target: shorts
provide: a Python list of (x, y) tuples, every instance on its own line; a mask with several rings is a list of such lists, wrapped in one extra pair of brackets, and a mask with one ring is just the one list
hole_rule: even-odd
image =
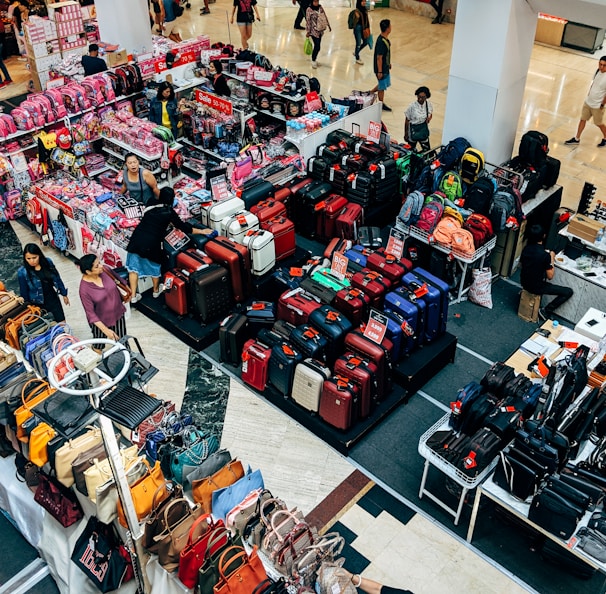
[(388, 76), (385, 76), (379, 80), (378, 81), (378, 90), (380, 91), (384, 91), (391, 86), (390, 74), (386, 75)]
[(169, 22), (165, 22), (163, 26), (163, 33), (162, 33), (164, 37), (169, 37), (171, 34), (179, 32), (176, 30), (177, 26), (177, 19), (174, 20)]
[(598, 126), (602, 125), (603, 121), (604, 109), (600, 108), (593, 108), (587, 105), (587, 103), (583, 103), (581, 114), (581, 120), (587, 121), (592, 118), (595, 125)]
[(128, 272), (135, 272), (142, 278), (148, 277), (157, 278), (161, 277), (161, 265), (153, 262), (136, 254), (128, 252), (127, 256), (126, 265)]
[(237, 25), (240, 26), (245, 26), (252, 25), (254, 21), (244, 21), (246, 22), (237, 21)]

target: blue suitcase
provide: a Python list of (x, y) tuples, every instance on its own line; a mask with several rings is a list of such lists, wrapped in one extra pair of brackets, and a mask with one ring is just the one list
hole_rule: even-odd
[(414, 272), (406, 273), (402, 278), (402, 286), (417, 295), (417, 301), (425, 303), (424, 343), (429, 343), (436, 339), (441, 333), (441, 295), (439, 290), (419, 277), (414, 274)]
[(343, 348), (345, 336), (353, 329), (352, 323), (348, 320), (346, 316), (334, 308), (328, 305), (324, 305), (319, 308), (311, 312), (309, 316), (309, 324), (321, 333), (327, 338), (326, 358), (328, 366), (332, 368), (335, 361), (343, 352)]
[(268, 368), (268, 380), (280, 393), (286, 396), (290, 396), (293, 382), (296, 365), (303, 360), (303, 356), (288, 343), (283, 341), (273, 346)]
[(368, 250), (360, 245), (354, 245), (351, 249), (346, 251), (344, 254), (349, 260), (348, 264), (348, 268), (355, 272), (359, 272), (362, 268), (366, 267)]
[(386, 312), (381, 312), (386, 315), (387, 319), (386, 336), (393, 344), (392, 353), (392, 358), (393, 362), (399, 361), (402, 355), (403, 342), (405, 337), (402, 328), (402, 324), (398, 322), (396, 318), (391, 315)]
[(441, 312), (440, 329), (440, 335), (446, 332), (449, 301), (449, 285), (441, 279), (422, 268), (418, 267), (411, 271), (424, 282), (426, 282), (440, 291), (440, 308)]
[(425, 303), (421, 300), (411, 300), (409, 291), (404, 287), (398, 287), (396, 290), (386, 294), (384, 309), (388, 311), (392, 311), (402, 316), (407, 323), (414, 329), (414, 347), (421, 346), (424, 341), (425, 313)]
[(398, 361), (415, 349), (416, 343), (416, 328), (412, 325), (411, 321), (406, 320), (401, 314), (386, 308), (383, 312), (388, 318), (387, 335), (394, 345), (394, 361)]
[(317, 330), (308, 324), (302, 324), (294, 329), (290, 336), (290, 340), (294, 347), (301, 352), (304, 358), (310, 358), (325, 362), (326, 358), (327, 339)]

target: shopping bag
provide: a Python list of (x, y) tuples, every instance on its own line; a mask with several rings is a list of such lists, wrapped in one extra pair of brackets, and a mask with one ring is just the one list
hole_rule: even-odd
[(306, 37), (304, 42), (304, 46), (303, 50), (305, 55), (311, 55), (313, 51), (313, 45), (311, 39), (308, 37)]

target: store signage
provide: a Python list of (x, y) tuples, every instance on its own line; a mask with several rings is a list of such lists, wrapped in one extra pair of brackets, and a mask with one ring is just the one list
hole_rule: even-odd
[(391, 230), (385, 252), (392, 255), (399, 260), (402, 258), (403, 253), (404, 249), (405, 237), (403, 233), (393, 227)]
[(348, 259), (345, 255), (339, 252), (334, 252), (331, 265), (331, 273), (342, 281), (345, 277), (346, 271), (347, 271)]
[(367, 136), (367, 140), (377, 143), (379, 143), (381, 136), (381, 123), (379, 122), (370, 121), (369, 124)]
[[(196, 53), (192, 50), (187, 50), (183, 51), (179, 51), (176, 55), (173, 63), (172, 68), (179, 66), (197, 62), (196, 61)], [(162, 58), (157, 60), (155, 66), (156, 72), (159, 73), (163, 72), (167, 69), (166, 62), (166, 58)]]
[(196, 101), (200, 103), (227, 115), (232, 115), (233, 111), (233, 106), (231, 102), (227, 100), (196, 88), (195, 93)]
[(212, 196), (214, 201), (220, 201), (225, 199), (229, 197), (229, 194), (227, 186), (227, 181), (224, 175), (219, 175), (221, 176), (216, 176), (210, 179), (211, 191)]
[(380, 345), (386, 333), (387, 323), (387, 317), (376, 310), (372, 309), (370, 313), (369, 321), (364, 330), (364, 336), (376, 343)]

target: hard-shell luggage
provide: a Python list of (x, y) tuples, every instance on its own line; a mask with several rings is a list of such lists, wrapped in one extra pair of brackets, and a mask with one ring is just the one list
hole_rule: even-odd
[(366, 168), (368, 164), (366, 157), (358, 153), (346, 153), (341, 156), (340, 165), (349, 172), (359, 171)]
[(310, 277), (306, 277), (301, 282), (300, 287), (324, 304), (332, 304), (336, 296), (336, 290), (329, 286), (321, 283), (318, 281)]
[(343, 254), (349, 259), (348, 267), (352, 264), (357, 265), (351, 269), (356, 273), (363, 268), (367, 267), (367, 258), (372, 252), (368, 249), (363, 246), (359, 245), (355, 245), (350, 249)]
[(391, 283), (387, 278), (375, 271), (364, 268), (361, 271), (354, 274), (351, 279), (351, 286), (360, 290), (369, 296), (370, 302), (370, 306), (381, 310), (385, 294), (391, 290)]
[(244, 301), (251, 292), (250, 260), (248, 249), (244, 246), (237, 243), (223, 236), (218, 236), (208, 241), (205, 247), (207, 255), (215, 262), (224, 266), (229, 272), (234, 299), (238, 302)]
[(394, 288), (399, 285), (404, 274), (411, 271), (413, 266), (411, 261), (405, 258), (399, 260), (391, 254), (387, 254), (383, 248), (380, 248), (375, 252), (368, 255), (367, 260), (366, 267), (379, 273), (389, 280)]
[(317, 330), (308, 324), (303, 324), (294, 328), (291, 333), (289, 339), (295, 348), (306, 358), (310, 358), (325, 362), (326, 358), (326, 353), (327, 339)]
[(260, 391), (264, 390), (267, 384), (269, 363), (271, 355), (271, 348), (264, 344), (253, 339), (248, 339), (244, 345), (242, 353), (242, 371), (241, 375), (243, 381)]
[(332, 187), (328, 182), (315, 181), (307, 185), (297, 192), (293, 209), (295, 225), (298, 233), (306, 237), (312, 237), (316, 234), (318, 213), (316, 206), (328, 195), (332, 192)]
[(273, 198), (276, 201), (280, 202), (285, 205), (286, 211), (286, 216), (290, 216), (291, 212), (292, 202), (292, 192), (290, 187), (281, 187), (276, 189)]
[(267, 273), (274, 268), (276, 261), (276, 254), (274, 236), (270, 231), (256, 229), (245, 234), (242, 240), (243, 245), (248, 249), (251, 261), (251, 273), (257, 276), (261, 276)]
[(176, 270), (166, 272), (164, 279), (165, 290), (164, 297), (167, 307), (178, 315), (183, 316), (188, 313), (188, 279), (180, 272)]
[(356, 240), (358, 235), (358, 230), (364, 223), (364, 208), (359, 204), (349, 202), (336, 218), (335, 225), (335, 235), (347, 239)]
[(543, 168), (543, 175), (542, 184), (544, 189), (550, 188), (556, 184), (559, 176), (561, 164), (559, 160), (551, 156), (547, 156)]
[(307, 410), (314, 412), (318, 411), (324, 381), (332, 376), (330, 369), (321, 362), (310, 358), (303, 361), (296, 366), (291, 395), (294, 401)]
[(291, 394), (296, 365), (302, 361), (302, 355), (287, 342), (282, 342), (273, 346), (269, 366), (268, 378), (270, 383), (282, 394), (286, 396)]
[(326, 337), (328, 342), (326, 351), (327, 355), (327, 362), (329, 366), (333, 364), (336, 359), (343, 351), (344, 340), (347, 333), (351, 332), (353, 327), (351, 322), (342, 314), (334, 308), (328, 305), (324, 305), (313, 311), (309, 316), (309, 323)]
[(382, 244), (381, 232), (378, 227), (366, 226), (361, 226), (358, 231), (358, 243), (363, 246), (367, 248), (374, 249), (378, 249)]
[(247, 306), (245, 314), (247, 316), (249, 335), (254, 338), (262, 328), (271, 329), (276, 321), (276, 309), (274, 303), (265, 301), (253, 301), (251, 305)]
[(277, 216), (261, 223), (261, 228), (272, 233), (274, 237), (276, 260), (280, 261), (294, 254), (296, 249), (295, 227), (293, 222), (284, 216)]
[(440, 335), (443, 326), (442, 309), (442, 296), (440, 290), (418, 276), (413, 272), (405, 274), (402, 280), (402, 285), (407, 288), (416, 295), (418, 301), (422, 301), (426, 303), (425, 315), (424, 342), (428, 343), (434, 340)]
[(241, 189), (240, 196), (244, 203), (243, 208), (250, 210), (252, 206), (272, 196), (275, 189), (273, 185), (269, 182), (260, 178), (253, 178), (253, 179), (246, 181)]
[(316, 234), (318, 238), (326, 240), (332, 239), (336, 235), (336, 219), (348, 204), (347, 200), (344, 196), (337, 194), (331, 194), (323, 201), (315, 206), (318, 212)]
[(313, 311), (321, 307), (319, 300), (299, 289), (294, 289), (284, 293), (280, 296), (278, 304), (277, 317), (290, 323), (296, 326), (307, 323), (310, 315)]
[(211, 264), (190, 273), (183, 271), (184, 275), (189, 275), (189, 297), (192, 309), (200, 316), (201, 321), (205, 323), (222, 318), (229, 312), (233, 304), (228, 272), (223, 266), (216, 264)]
[(307, 164), (307, 172), (309, 176), (316, 180), (326, 180), (329, 168), (331, 167), (331, 162), (325, 158), (320, 156), (313, 156), (308, 159)]
[[(411, 332), (412, 328), (407, 327), (405, 320), (399, 314), (385, 309), (382, 313), (386, 318), (386, 332), (385, 336), (392, 342), (392, 360), (394, 364), (400, 360), (404, 354), (407, 344), (406, 344), (410, 337), (404, 331)], [(414, 341), (412, 341), (413, 345), (410, 349), (414, 348)]]
[(250, 231), (259, 230), (259, 220), (257, 216), (245, 210), (243, 210), (226, 217), (221, 223), (221, 235), (225, 236), (240, 244), (244, 243), (244, 236)]
[(344, 431), (348, 430), (357, 422), (358, 398), (358, 389), (356, 385), (344, 376), (334, 376), (324, 381), (319, 408), (319, 416), (326, 422), (332, 426)]
[(413, 269), (413, 273), (422, 280), (439, 290), (441, 299), (440, 304), (441, 319), (439, 329), (440, 327), (439, 333), (443, 334), (446, 330), (448, 314), (449, 298), (449, 285), (441, 279), (422, 268), (418, 267)]
[(330, 132), (329, 133), (326, 138), (326, 142), (328, 145), (343, 144), (350, 150), (354, 150), (356, 145), (360, 142), (360, 137), (352, 133), (342, 129), (337, 129)]
[(277, 319), (272, 327), (272, 331), (281, 336), (285, 341), (289, 341), (292, 333), (296, 327), (292, 324), (283, 320)]
[(345, 194), (347, 187), (347, 181), (350, 171), (343, 166), (338, 163), (332, 165), (328, 171), (327, 180), (332, 186), (335, 191), (341, 195)]
[(201, 268), (206, 265), (212, 263), (212, 260), (209, 258), (201, 251), (193, 249), (190, 249), (179, 253), (175, 257), (175, 267), (179, 269), (185, 270), (192, 272)]
[(233, 365), (239, 365), (241, 361), (241, 357), (245, 342), (248, 338), (248, 320), (246, 316), (237, 312), (226, 317), (221, 323), (219, 327), (220, 359), (222, 362), (229, 363)]
[(359, 327), (362, 322), (367, 322), (370, 308), (370, 298), (362, 291), (356, 288), (345, 288), (338, 291), (333, 302), (334, 307), (346, 315), (350, 320), (354, 327)]
[(334, 366), (334, 373), (347, 377), (359, 386), (359, 418), (367, 418), (379, 400), (378, 383), (378, 370), (376, 364), (369, 359), (359, 355), (350, 351), (346, 351), (344, 355), (338, 358)]
[(324, 258), (331, 260), (335, 252), (344, 253), (352, 247), (353, 243), (352, 240), (335, 237), (330, 240), (323, 253)]
[(250, 212), (257, 216), (261, 225), (266, 221), (275, 217), (282, 216), (286, 217), (286, 208), (284, 203), (274, 199), (266, 199), (254, 205), (250, 208)]
[(340, 144), (327, 144), (325, 143), (318, 146), (316, 150), (316, 155), (323, 158), (331, 164), (331, 165), (340, 161), (341, 157), (347, 150), (347, 146)]
[(287, 291), (298, 288), (300, 285), (302, 277), (298, 276), (293, 276), (287, 268), (277, 268), (269, 277), (269, 278), (258, 287), (255, 294), (259, 299), (267, 301), (272, 301), (277, 303), (280, 295)]
[(360, 171), (356, 173), (352, 173), (347, 177), (345, 194), (349, 201), (358, 204), (363, 207), (369, 206), (373, 200), (375, 195), (375, 190), (372, 178), (368, 172)]
[(332, 273), (330, 267), (318, 267), (312, 272), (311, 277), (315, 281), (336, 291), (338, 291), (344, 288), (349, 288), (351, 285), (350, 281), (346, 278), (340, 279)]
[(370, 160), (374, 160), (380, 158), (386, 152), (386, 148), (382, 145), (371, 141), (361, 140), (355, 145), (355, 152), (359, 153), (364, 156), (365, 156)]
[(217, 202), (203, 203), (201, 206), (201, 222), (208, 227), (221, 233), (221, 223), (225, 218), (230, 216), (245, 209), (245, 202), (239, 198), (233, 196)]

